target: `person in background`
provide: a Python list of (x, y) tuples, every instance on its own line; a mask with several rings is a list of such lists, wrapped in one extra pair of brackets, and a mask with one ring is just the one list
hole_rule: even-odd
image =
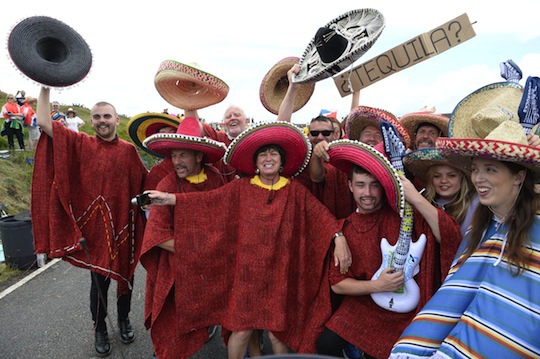
[(35, 151), (40, 135), (40, 130), (37, 123), (35, 112), (33, 106), (37, 101), (37, 99), (32, 97), (28, 97), (23, 100), (23, 105), (21, 109), (24, 116), (24, 122), (25, 126), (28, 130), (29, 136), (28, 144), (30, 150)]
[(7, 135), (9, 149), (14, 151), (14, 135), (17, 139), (20, 150), (25, 150), (23, 128), (23, 120), (24, 116), (19, 106), (16, 101), (15, 96), (9, 93), (6, 97), (7, 102), (2, 107), (2, 115), (4, 119), (2, 130), (2, 135)]
[(52, 105), (52, 110), (50, 114), (51, 119), (54, 121), (60, 121), (65, 127), (66, 125), (66, 115), (62, 112), (60, 110), (60, 106), (59, 102), (53, 100)]
[(77, 116), (77, 111), (72, 108), (68, 108), (66, 112), (66, 116), (65, 120), (67, 128), (76, 132), (79, 132), (79, 128), (85, 124), (85, 123), (81, 118)]
[(37, 105), (37, 122), (43, 132), (36, 150), (32, 186), (32, 201), (31, 210), (36, 253), (45, 253), (50, 257), (60, 257), (74, 265), (90, 270), (90, 309), (94, 323), (95, 347), (98, 356), (108, 356), (111, 351), (106, 321), (108, 309), (108, 291), (112, 278), (118, 282), (115, 298), (119, 336), (122, 343), (129, 344), (136, 338), (129, 317), (135, 269), (138, 263), (145, 223), (143, 212), (131, 205), (131, 199), (142, 192), (146, 176), (148, 172), (133, 145), (119, 138), (116, 131), (120, 119), (114, 106), (106, 102), (98, 102), (91, 109), (91, 123), (96, 136), (70, 131), (58, 121), (52, 121), (50, 114), (50, 89), (42, 86)]

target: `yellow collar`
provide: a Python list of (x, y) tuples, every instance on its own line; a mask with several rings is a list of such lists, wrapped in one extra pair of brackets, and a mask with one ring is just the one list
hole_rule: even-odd
[(278, 190), (282, 188), (287, 185), (290, 181), (285, 177), (281, 177), (280, 175), (280, 178), (277, 183), (276, 183), (272, 185), (267, 185), (263, 183), (258, 175), (255, 175), (252, 179), (251, 177), (250, 183), (258, 186), (265, 189), (270, 190)]
[(207, 176), (204, 171), (204, 167), (199, 174), (191, 176), (186, 177), (185, 179), (191, 183), (194, 184), (198, 184), (203, 182), (207, 180)]

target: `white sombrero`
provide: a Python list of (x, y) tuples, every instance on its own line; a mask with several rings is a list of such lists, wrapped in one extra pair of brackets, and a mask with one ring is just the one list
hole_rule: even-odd
[(332, 20), (324, 26), (320, 28), (305, 50), (300, 61), (301, 70), (294, 78), (294, 82), (314, 82), (337, 74), (350, 65), (367, 52), (379, 37), (386, 24), (381, 13), (374, 9), (359, 9), (347, 12)]

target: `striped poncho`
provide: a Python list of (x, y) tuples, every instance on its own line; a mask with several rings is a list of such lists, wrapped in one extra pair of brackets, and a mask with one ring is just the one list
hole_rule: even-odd
[[(497, 225), (494, 220), (488, 229), (480, 247), (464, 262), (456, 261), (443, 285), (405, 330), (393, 349), (390, 359), (431, 357), (441, 358), (540, 358), (540, 217), (537, 217), (529, 232), (529, 241), (526, 245), (531, 254), (524, 270), (519, 276), (513, 276), (503, 250), (506, 240), (507, 230), (503, 224), (496, 232)], [(517, 268), (513, 267), (514, 274)]]

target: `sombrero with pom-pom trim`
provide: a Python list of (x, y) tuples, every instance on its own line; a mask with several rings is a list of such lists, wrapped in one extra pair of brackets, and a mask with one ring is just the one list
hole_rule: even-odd
[(146, 113), (142, 113), (135, 116), (130, 119), (126, 127), (127, 132), (134, 144), (146, 152), (154, 156), (162, 158), (162, 155), (151, 150), (147, 147), (143, 145), (144, 140), (145, 140), (152, 135), (157, 133), (164, 127), (173, 127), (175, 133), (180, 123), (180, 119), (176, 117), (163, 113), (156, 113), (148, 112)]

